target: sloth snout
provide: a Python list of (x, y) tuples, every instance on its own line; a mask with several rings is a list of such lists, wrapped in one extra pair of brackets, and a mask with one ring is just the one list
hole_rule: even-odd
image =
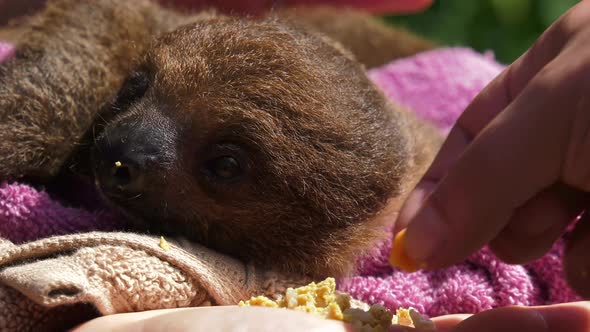
[(103, 192), (109, 196), (118, 197), (124, 197), (134, 195), (141, 193), (143, 186), (143, 171), (141, 166), (136, 162), (127, 158), (118, 158), (123, 161), (117, 161), (109, 165), (109, 162), (103, 162), (97, 171), (97, 179)]
[(93, 155), (94, 163), (94, 170), (97, 182), (100, 188), (107, 196), (115, 198), (129, 198), (141, 194), (145, 187), (146, 173), (158, 163), (161, 148), (155, 144), (154, 139), (148, 130), (134, 129), (124, 125), (116, 128), (108, 129), (96, 141)]

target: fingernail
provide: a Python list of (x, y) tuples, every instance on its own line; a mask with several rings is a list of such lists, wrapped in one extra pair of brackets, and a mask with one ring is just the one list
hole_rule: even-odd
[(438, 213), (432, 207), (428, 205), (421, 209), (412, 222), (405, 241), (405, 250), (409, 258), (415, 262), (421, 262), (421, 265), (427, 265), (429, 262), (441, 248), (446, 240), (448, 232)]
[(396, 234), (392, 244), (392, 248), (390, 254), (389, 261), (392, 266), (406, 272), (414, 272), (418, 270), (418, 264), (408, 257), (405, 250), (406, 245), (405, 243), (406, 233), (407, 229), (404, 229)]
[(407, 227), (410, 221), (415, 215), (430, 193), (431, 189), (426, 189), (421, 187), (415, 189), (406, 199), (400, 211), (397, 219), (395, 224), (394, 231), (397, 233), (402, 229)]

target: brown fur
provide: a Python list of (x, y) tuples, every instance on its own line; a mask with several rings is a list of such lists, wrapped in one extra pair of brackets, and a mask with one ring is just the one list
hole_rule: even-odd
[[(112, 142), (155, 149), (152, 165), (142, 170), (142, 187), (138, 196), (110, 199), (151, 232), (177, 232), (218, 250), (266, 266), (324, 276), (349, 272), (355, 256), (381, 236), (383, 219), (377, 217), (388, 201), (400, 201), (431, 159), (440, 139), (434, 130), (388, 102), (369, 80), (357, 58), (369, 65), (381, 63), (396, 54), (383, 55), (384, 41), (414, 44), (398, 48), (401, 56), (427, 47), (426, 43), (405, 33), (393, 33), (361, 14), (347, 12), (339, 22), (331, 10), (320, 15), (332, 15), (340, 28), (310, 23), (290, 23), (298, 17), (289, 12), (261, 19), (232, 18), (209, 13), (187, 16), (165, 10), (147, 1), (102, 0), (85, 3), (69, 0), (56, 2), (35, 20), (33, 28), (23, 36), (15, 58), (2, 67), (0, 86), (0, 178), (34, 177), (42, 179), (54, 177), (70, 165), (67, 161), (89, 161), (86, 153), (90, 151), (98, 172), (107, 158), (103, 155)], [(244, 172), (235, 182), (221, 182), (202, 172), (210, 159), (221, 154), (235, 154)], [(149, 82), (144, 93), (137, 95), (130, 80), (122, 82), (132, 72)], [(380, 43), (353, 42), (360, 39), (359, 30), (381, 35)], [(349, 18), (351, 35), (341, 32)], [(94, 148), (83, 137), (94, 138)]]
[(400, 27), (393, 28), (380, 22), (366, 13), (350, 9), (342, 9), (336, 10), (330, 7), (299, 7), (282, 10), (279, 15), (319, 31), (343, 45), (353, 53), (358, 61), (370, 68), (385, 64), (395, 59), (410, 56), (435, 47), (434, 43), (409, 32)]

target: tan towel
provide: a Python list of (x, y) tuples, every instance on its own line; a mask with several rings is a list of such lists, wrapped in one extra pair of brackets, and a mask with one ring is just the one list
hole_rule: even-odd
[(264, 294), (270, 297), (284, 292), (287, 287), (295, 287), (308, 283), (309, 279), (299, 275), (286, 276), (271, 271), (261, 270), (232, 258), (186, 241), (178, 240), (179, 245), (170, 244), (169, 251), (161, 248), (159, 238), (127, 233), (103, 233), (95, 232), (53, 237), (19, 245), (4, 240), (0, 242), (0, 331), (44, 331), (61, 330), (94, 316), (147, 310), (209, 305), (233, 305), (254, 295)]

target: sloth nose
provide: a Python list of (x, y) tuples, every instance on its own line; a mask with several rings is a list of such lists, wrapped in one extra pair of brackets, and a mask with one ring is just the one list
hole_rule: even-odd
[(123, 196), (136, 194), (141, 192), (142, 186), (142, 170), (138, 163), (128, 158), (118, 158), (118, 160), (113, 163), (104, 162), (97, 175), (101, 188), (110, 196)]
[(119, 198), (131, 197), (141, 193), (144, 188), (145, 176), (146, 171), (156, 160), (159, 150), (155, 145), (147, 143), (150, 139), (143, 133), (139, 133), (130, 131), (125, 128), (118, 128), (109, 132), (96, 141), (94, 153), (94, 164), (97, 181), (102, 191), (108, 196)]

